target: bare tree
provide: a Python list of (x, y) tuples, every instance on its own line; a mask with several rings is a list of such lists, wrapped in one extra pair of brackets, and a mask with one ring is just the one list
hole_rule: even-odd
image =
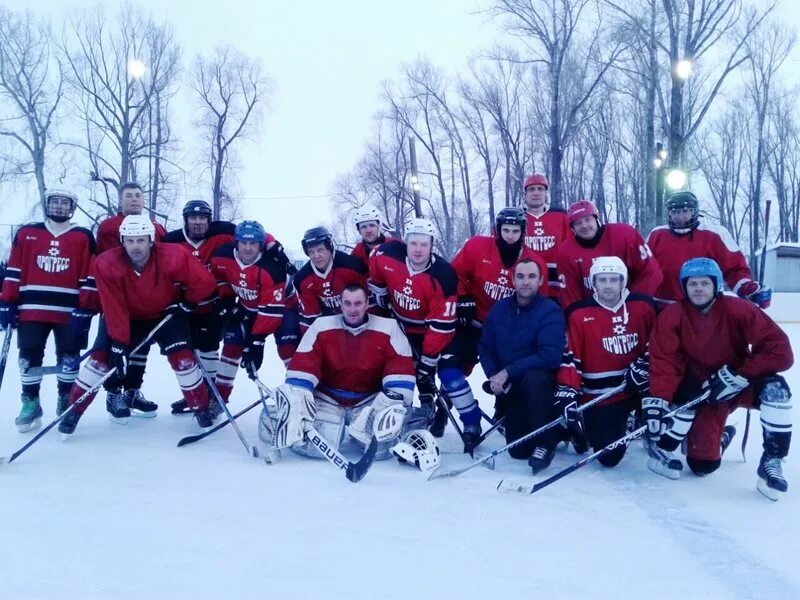
[[(147, 132), (151, 129), (153, 105), (156, 96), (167, 97), (176, 80), (180, 50), (168, 24), (155, 22), (130, 5), (125, 5), (114, 19), (108, 19), (101, 8), (81, 14), (71, 21), (71, 35), (60, 44), (68, 66), (67, 79), (75, 93), (69, 96), (85, 125), (86, 141), (74, 144), (87, 152), (94, 179), (113, 185), (140, 178), (140, 163), (156, 155), (155, 146), (159, 141)], [(154, 187), (150, 181), (147, 192)]]
[[(0, 121), (0, 135), (12, 140), (23, 154), (13, 153), (8, 161), (13, 164), (13, 171), (17, 176), (32, 174), (36, 181), (39, 197), (43, 203), (46, 186), (45, 176), (52, 125), (63, 96), (64, 79), (61, 62), (55, 52), (49, 24), (35, 21), (31, 15), (20, 16), (0, 7), (0, 99), (5, 100), (2, 104), (4, 116)], [(10, 165), (4, 165), (3, 170), (12, 170)]]
[(211, 177), (214, 217), (219, 219), (223, 205), (231, 197), (227, 192), (228, 186), (235, 173), (233, 145), (236, 141), (245, 139), (256, 132), (261, 111), (270, 93), (270, 82), (263, 72), (260, 61), (248, 57), (230, 46), (221, 46), (210, 56), (198, 55), (195, 60), (192, 87), (196, 93), (199, 106), (197, 125), (201, 128), (206, 149), (207, 164)]
[(797, 95), (778, 92), (769, 112), (769, 129), (766, 143), (767, 167), (778, 204), (779, 240), (785, 242), (800, 242), (800, 124), (797, 118)]

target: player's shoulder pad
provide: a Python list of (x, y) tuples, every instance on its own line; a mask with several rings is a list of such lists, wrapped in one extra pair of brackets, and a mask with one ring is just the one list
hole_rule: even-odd
[(286, 282), (286, 273), (284, 269), (270, 257), (263, 252), (258, 262), (260, 268), (268, 273), (274, 283), (282, 282)]
[(168, 232), (161, 240), (162, 243), (181, 243), (185, 241), (185, 237), (182, 229), (177, 229)]
[(582, 309), (590, 308), (594, 308), (599, 306), (598, 302), (592, 297), (578, 301), (570, 305), (565, 311), (566, 318), (569, 319), (572, 314)]
[(235, 243), (229, 243), (221, 246), (216, 250), (212, 256), (212, 258), (217, 257), (234, 259)]
[(88, 240), (90, 252), (92, 254), (96, 254), (96, 241), (94, 235), (91, 230), (85, 227), (77, 226), (70, 229), (80, 234), (85, 236)]
[(548, 208), (548, 212), (558, 213), (566, 215), (567, 213), (565, 208), (561, 207), (555, 207), (551, 206), (549, 207)]
[(457, 275), (452, 265), (439, 255), (434, 254), (435, 259), (432, 265), (429, 267), (428, 272), (433, 280), (437, 282), (442, 287), (444, 296), (449, 296), (457, 293), (458, 281)]
[(407, 255), (406, 244), (399, 240), (392, 240), (380, 245), (377, 249), (379, 253), (386, 256), (399, 261), (404, 262)]
[(295, 288), (299, 289), (301, 282), (313, 274), (313, 272), (310, 260), (301, 267), (293, 277), (293, 283)]
[(232, 222), (226, 221), (212, 221), (209, 226), (207, 237), (212, 237), (218, 235), (227, 235), (234, 236), (236, 227)]
[(625, 301), (629, 303), (634, 302), (638, 302), (643, 303), (649, 305), (656, 314), (659, 312), (659, 306), (652, 297), (646, 294), (638, 292), (630, 292)]
[(334, 253), (333, 262), (333, 268), (345, 268), (353, 270), (361, 274), (366, 275), (368, 270), (366, 266), (361, 259), (350, 254), (338, 250)]

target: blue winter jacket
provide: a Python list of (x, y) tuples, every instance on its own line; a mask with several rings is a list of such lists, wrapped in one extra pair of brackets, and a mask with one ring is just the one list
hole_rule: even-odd
[(559, 306), (548, 298), (536, 296), (528, 306), (520, 307), (517, 303), (515, 294), (499, 301), (490, 309), (483, 326), (479, 349), (481, 365), (487, 377), (491, 377), (505, 368), (511, 378), (517, 378), (529, 370), (534, 369), (554, 370), (559, 367), (566, 342), (566, 323), (564, 314)]

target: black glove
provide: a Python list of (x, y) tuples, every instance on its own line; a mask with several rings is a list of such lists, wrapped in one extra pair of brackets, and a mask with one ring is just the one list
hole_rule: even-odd
[(236, 296), (229, 296), (231, 297), (219, 298), (214, 302), (213, 307), (214, 312), (217, 318), (224, 320), (229, 324), (235, 322), (239, 315), (240, 311)]
[(666, 429), (666, 425), (664, 421), (664, 417), (667, 413), (668, 405), (667, 401), (661, 398), (649, 397), (642, 398), (642, 417), (647, 427), (645, 434), (646, 439), (651, 442), (658, 442)]
[(708, 400), (709, 403), (721, 403), (729, 401), (749, 385), (749, 381), (745, 378), (738, 375), (726, 365), (722, 367), (704, 383), (703, 388), (708, 388), (710, 392)]
[(649, 359), (644, 356), (639, 356), (636, 360), (632, 362), (627, 371), (625, 377), (625, 393), (632, 395), (643, 395), (649, 393)]
[(248, 334), (243, 351), (241, 365), (248, 373), (251, 378), (255, 377), (263, 362), (265, 336)]
[(193, 312), (197, 308), (197, 304), (184, 300), (180, 301), (177, 301), (167, 306), (165, 312), (170, 315), (175, 316), (187, 316)]
[(4, 329), (16, 327), (18, 323), (18, 307), (16, 304), (4, 302), (0, 302), (0, 326)]
[(276, 264), (284, 269), (287, 275), (294, 275), (298, 271), (286, 254), (284, 248), (281, 243), (276, 240), (272, 246), (265, 251), (265, 255), (275, 262)]
[(130, 351), (127, 345), (113, 340), (111, 342), (110, 355), (110, 367), (116, 369), (117, 378), (123, 379), (126, 375), (129, 362), (129, 353)]
[(416, 380), (420, 401), (424, 403), (429, 402), (434, 403), (437, 392), (435, 380), (438, 358), (433, 358), (423, 355), (416, 367)]
[(77, 308), (73, 310), (71, 317), (71, 333), (77, 349), (85, 349), (88, 345), (88, 341), (89, 333), (94, 312), (83, 308)]
[(477, 307), (475, 297), (471, 295), (460, 295), (457, 300), (456, 313), (457, 323), (461, 328), (470, 326), (477, 316)]
[(580, 415), (577, 402), (579, 394), (577, 390), (569, 386), (563, 385), (557, 385), (554, 395), (554, 401), (557, 411), (563, 416), (564, 420), (563, 426), (569, 430), (580, 427)]

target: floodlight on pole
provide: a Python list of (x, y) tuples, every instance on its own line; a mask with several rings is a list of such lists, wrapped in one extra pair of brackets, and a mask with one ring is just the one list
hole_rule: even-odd
[(681, 80), (685, 80), (689, 78), (692, 72), (692, 62), (687, 59), (681, 59), (675, 63), (674, 68), (675, 75)]
[(657, 157), (653, 159), (653, 163), (656, 169), (660, 169), (663, 165), (663, 161), (661, 157)]
[(131, 59), (129, 62), (127, 67), (129, 76), (135, 80), (141, 79), (144, 75), (146, 71), (146, 67), (143, 61), (136, 59)]
[(673, 169), (668, 172), (666, 176), (666, 186), (672, 190), (679, 190), (684, 188), (688, 180), (688, 176), (686, 172), (679, 169)]

